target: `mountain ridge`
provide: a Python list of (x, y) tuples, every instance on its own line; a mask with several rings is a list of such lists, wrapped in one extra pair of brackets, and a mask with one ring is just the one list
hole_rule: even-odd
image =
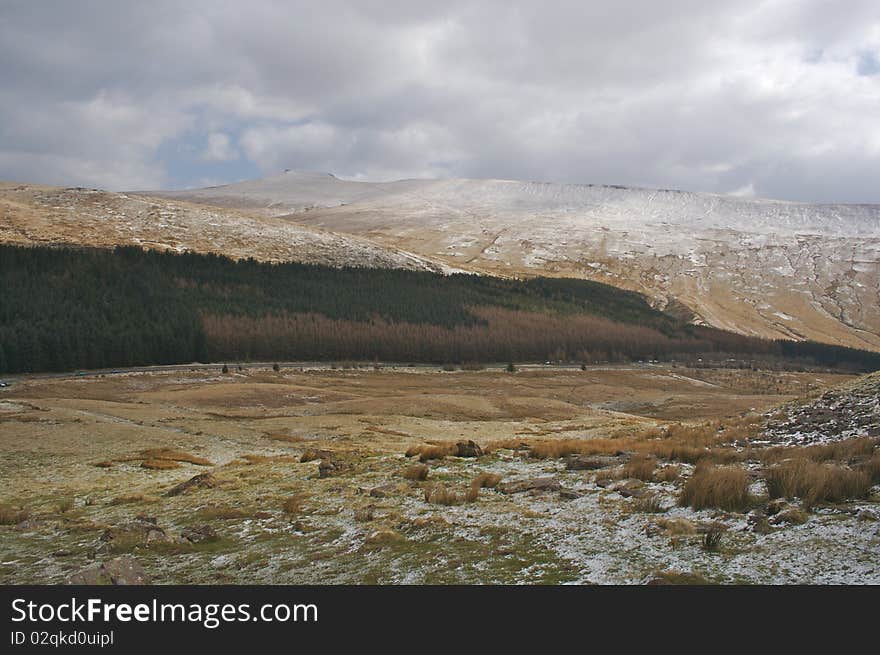
[(552, 275), (597, 280), (646, 294), (658, 308), (686, 307), (695, 321), (751, 335), (774, 338), (811, 339), (861, 348), (880, 349), (880, 204), (819, 204), (623, 186), (465, 179), (366, 182), (342, 180), (325, 173), (292, 171), (271, 177), (208, 189), (150, 193), (210, 205), (234, 207), (336, 232), (360, 236), (389, 247), (403, 249), (459, 269), (504, 276)]

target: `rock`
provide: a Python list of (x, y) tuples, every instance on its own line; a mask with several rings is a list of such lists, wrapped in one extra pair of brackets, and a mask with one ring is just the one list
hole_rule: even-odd
[(211, 473), (201, 473), (175, 486), (167, 492), (164, 496), (171, 497), (186, 493), (199, 488), (214, 488), (215, 482)]
[(547, 477), (513, 481), (499, 485), (498, 488), (503, 494), (511, 494), (534, 490), (537, 491), (558, 491), (562, 488), (560, 484), (555, 478)]
[(570, 470), (596, 470), (613, 466), (618, 463), (618, 458), (607, 456), (594, 456), (572, 455), (565, 458), (566, 468)]
[(609, 491), (613, 491), (618, 493), (625, 498), (633, 497), (638, 498), (642, 496), (646, 493), (645, 487), (645, 483), (640, 480), (631, 478), (615, 482), (606, 487)]
[(480, 446), (471, 440), (466, 441), (457, 442), (455, 455), (459, 457), (466, 457), (471, 458), (480, 457), (484, 454)]
[(69, 580), (69, 584), (76, 585), (149, 585), (153, 581), (138, 562), (129, 556), (122, 556), (107, 561), (101, 564), (84, 569), (72, 575)]
[(876, 512), (867, 508), (863, 508), (857, 512), (857, 519), (861, 521), (878, 521), (878, 516)]
[(216, 530), (208, 525), (202, 525), (185, 528), (181, 533), (181, 537), (191, 543), (198, 543), (212, 541), (216, 540), (218, 537)]
[(328, 458), (330, 455), (329, 451), (321, 450), (309, 449), (304, 452), (300, 458), (300, 463), (304, 463), (317, 460), (322, 459)]
[(319, 478), (324, 478), (328, 477), (337, 471), (338, 467), (336, 463), (328, 459), (323, 459), (318, 463), (318, 468)]
[(583, 495), (582, 493), (574, 490), (566, 489), (561, 489), (559, 493), (560, 498), (567, 500), (573, 500), (582, 497)]
[(23, 531), (30, 531), (39, 528), (44, 522), (32, 518), (28, 518), (16, 524), (16, 529)]
[(154, 522), (149, 520), (137, 519), (105, 530), (99, 539), (99, 544), (95, 552), (110, 552), (115, 544), (120, 548), (127, 549), (139, 546), (145, 546), (152, 543), (177, 543), (177, 540)]
[(777, 514), (781, 511), (789, 507), (790, 505), (786, 500), (781, 498), (776, 499), (772, 500), (767, 504), (766, 512), (768, 516), (772, 516)]
[(784, 524), (789, 524), (798, 525), (807, 522), (809, 517), (807, 513), (796, 507), (789, 507), (789, 508), (781, 511), (774, 516), (769, 522), (775, 525)]

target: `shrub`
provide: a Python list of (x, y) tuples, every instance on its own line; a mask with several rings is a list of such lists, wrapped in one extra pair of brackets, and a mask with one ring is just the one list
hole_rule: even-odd
[(750, 505), (750, 498), (748, 493), (749, 479), (745, 470), (737, 467), (704, 466), (699, 466), (684, 486), (679, 498), (679, 505), (700, 509), (712, 507), (730, 511), (742, 511)]
[(767, 484), (769, 494), (771, 498), (801, 498), (805, 508), (809, 509), (819, 502), (839, 502), (847, 499), (867, 497), (871, 486), (871, 479), (868, 473), (830, 464), (820, 464), (806, 458), (795, 458), (766, 469), (764, 474)]

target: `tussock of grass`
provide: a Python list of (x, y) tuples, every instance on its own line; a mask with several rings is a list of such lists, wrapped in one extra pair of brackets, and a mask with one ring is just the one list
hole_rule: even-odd
[(663, 505), (660, 497), (655, 494), (650, 494), (637, 499), (636, 500), (633, 507), (634, 511), (642, 513), (663, 513), (667, 510)]
[(180, 465), (176, 462), (168, 459), (153, 458), (142, 461), (141, 467), (152, 470), (166, 470), (180, 468)]
[(880, 439), (871, 437), (859, 437), (835, 442), (801, 447), (784, 447), (768, 448), (761, 453), (761, 461), (770, 464), (793, 458), (807, 459), (816, 462), (827, 462), (831, 461), (846, 462), (855, 462), (871, 458), (880, 443)]
[(831, 464), (821, 464), (805, 458), (794, 458), (766, 469), (764, 473), (770, 498), (801, 498), (805, 508), (810, 508), (820, 502), (839, 502), (849, 499), (863, 498), (867, 496), (872, 485), (870, 475), (863, 471), (857, 471), (844, 467)]
[(494, 488), (499, 484), (502, 478), (500, 474), (486, 472), (482, 472), (472, 480), (471, 487), (482, 488)]
[(282, 504), (282, 511), (289, 516), (295, 516), (300, 515), (303, 511), (305, 498), (301, 495), (294, 495), (284, 500)]
[(703, 550), (707, 552), (719, 552), (722, 538), (727, 528), (725, 525), (718, 523), (712, 523), (707, 529), (703, 536), (701, 545)]
[(679, 504), (683, 506), (689, 506), (695, 509), (716, 508), (731, 511), (742, 511), (748, 508), (751, 502), (748, 491), (749, 485), (749, 479), (745, 470), (737, 467), (723, 467), (702, 465), (697, 467), (694, 473), (684, 486), (679, 497)]
[(145, 450), (140, 453), (140, 459), (157, 459), (168, 460), (178, 462), (184, 462), (201, 466), (211, 466), (213, 465), (209, 460), (180, 450), (169, 448), (157, 448)]
[(120, 496), (113, 498), (108, 504), (113, 505), (136, 504), (141, 503), (150, 503), (157, 502), (158, 498), (154, 496), (150, 496), (142, 494), (133, 494), (135, 495)]
[(873, 484), (880, 484), (880, 452), (878, 452), (868, 461), (861, 465), (860, 470), (866, 474)]
[(658, 481), (665, 482), (675, 482), (681, 477), (681, 467), (678, 465), (669, 465), (658, 469), (655, 475)]
[(633, 456), (624, 466), (622, 470), (622, 477), (638, 479), (644, 481), (652, 481), (657, 462), (656, 457), (642, 453)]
[(425, 489), (424, 495), (425, 501), (431, 504), (437, 504), (449, 506), (460, 504), (464, 498), (453, 490), (439, 484)]
[(406, 457), (411, 457), (418, 456), (421, 463), (434, 459), (441, 459), (457, 452), (457, 448), (455, 443), (445, 443), (425, 444), (410, 447), (405, 453)]
[(267, 433), (266, 437), (273, 440), (281, 441), (291, 443), (300, 443), (306, 440), (304, 437), (290, 435), (282, 433)]
[(407, 467), (402, 474), (405, 479), (417, 481), (423, 481), (427, 479), (429, 472), (429, 466), (422, 464), (418, 464)]
[(272, 455), (250, 454), (243, 454), (240, 458), (249, 464), (258, 464), (278, 462), (295, 462), (300, 459), (292, 455)]
[(0, 525), (14, 525), (26, 520), (29, 516), (29, 510), (19, 507), (15, 507), (5, 503), (0, 505)]

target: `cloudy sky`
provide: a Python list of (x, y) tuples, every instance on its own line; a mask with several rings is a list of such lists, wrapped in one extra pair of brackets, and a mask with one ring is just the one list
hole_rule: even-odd
[(529, 2), (384, 1), (98, 1), (0, 0), (0, 179), (120, 189), (181, 188), (228, 182), (294, 169), (326, 171), (350, 179), (383, 180), (410, 177), (483, 177), (652, 186), (810, 201), (880, 202), (880, 1), (709, 1), (705, 0)]

